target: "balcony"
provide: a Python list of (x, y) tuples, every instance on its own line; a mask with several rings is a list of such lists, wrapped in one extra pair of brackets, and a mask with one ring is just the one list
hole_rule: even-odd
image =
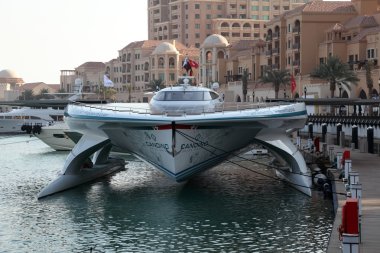
[(294, 60), (293, 62), (293, 66), (299, 66), (300, 64), (300, 60)]
[(273, 50), (272, 48), (272, 53), (275, 54), (279, 54), (280, 49), (278, 48), (274, 48)]
[(300, 48), (300, 44), (298, 43), (294, 43), (292, 47), (294, 50), (299, 50)]
[(280, 37), (280, 33), (279, 32), (275, 32), (274, 34), (273, 32), (273, 38), (275, 39), (279, 39)]
[(272, 50), (267, 50), (266, 52), (266, 56), (271, 56), (272, 54)]
[(272, 65), (272, 69), (279, 69), (280, 65), (279, 63), (276, 63)]
[(298, 26), (296, 26), (292, 28), (292, 32), (295, 33), (300, 33), (300, 27)]

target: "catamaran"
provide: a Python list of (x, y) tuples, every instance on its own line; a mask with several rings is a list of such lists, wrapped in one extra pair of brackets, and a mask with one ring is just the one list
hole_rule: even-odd
[[(92, 105), (77, 103), (68, 105), (65, 115), (65, 120), (71, 130), (79, 132), (83, 135), (71, 151), (59, 176), (39, 193), (39, 198), (47, 196), (70, 188), (124, 168), (124, 160), (109, 158), (109, 153), (112, 147), (131, 153), (157, 168), (178, 182), (186, 180), (196, 174), (212, 167), (237, 154), (253, 143), (257, 143), (265, 147), (278, 157), (287, 162), (289, 166), (287, 170), (277, 171), (293, 186), (306, 194), (311, 195), (311, 180), (310, 173), (302, 155), (293, 144), (286, 133), (290, 129), (298, 129), (303, 128), (307, 119), (305, 103), (281, 104), (262, 104), (224, 103), (223, 99), (215, 90), (204, 87), (190, 85), (186, 77), (181, 85), (162, 89), (155, 94), (149, 103), (141, 104), (114, 103), (99, 105)], [(92, 159), (90, 168), (87, 166), (89, 157)]]

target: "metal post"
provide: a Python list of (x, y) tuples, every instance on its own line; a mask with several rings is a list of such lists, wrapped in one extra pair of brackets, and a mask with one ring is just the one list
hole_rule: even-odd
[(340, 134), (342, 130), (342, 125), (343, 124), (339, 123), (336, 125), (337, 131), (337, 140), (336, 145), (338, 145), (339, 147), (340, 143)]
[(324, 123), (322, 125), (322, 142), (326, 142), (327, 127), (327, 125), (328, 124)]
[(372, 153), (373, 155), (374, 151), (374, 132), (372, 127), (368, 127), (367, 130), (367, 135), (368, 149), (368, 153)]
[(352, 161), (350, 160), (345, 160), (344, 169), (344, 176), (345, 180), (348, 180), (349, 179), (349, 175), (352, 170)]
[(309, 138), (312, 139), (313, 139), (313, 123), (309, 122), (308, 124), (308, 128)]
[(337, 152), (336, 157), (337, 169), (342, 169), (341, 158), (342, 160), (343, 154), (342, 152), (341, 152)]
[(358, 149), (358, 127), (355, 125), (353, 125), (352, 128), (352, 141), (350, 141), (354, 144), (354, 148), (357, 149)]

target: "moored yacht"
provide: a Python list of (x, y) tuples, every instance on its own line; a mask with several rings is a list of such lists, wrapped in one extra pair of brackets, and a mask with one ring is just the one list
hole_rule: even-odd
[(20, 107), (22, 108), (13, 109), (8, 112), (4, 112), (0, 113), (0, 133), (20, 133), (31, 130), (36, 126), (40, 127), (54, 124), (56, 122), (63, 121), (64, 113), (64, 108), (60, 107), (41, 107), (37, 108), (27, 107)]
[(275, 153), (289, 164), (289, 171), (281, 171), (282, 175), (297, 189), (309, 195), (311, 183), (307, 166), (301, 154), (286, 135), (288, 129), (303, 128), (307, 118), (305, 104), (301, 103), (291, 104), (225, 104), (219, 94), (212, 89), (192, 86), (185, 80), (182, 85), (163, 89), (156, 93), (149, 104), (136, 104), (114, 103), (101, 105), (72, 104), (67, 106), (66, 121), (71, 130), (84, 134), (70, 153), (59, 177), (40, 192), (39, 197), (43, 197), (69, 188), (95, 178), (81, 169), (90, 156), (98, 177), (102, 175), (101, 171), (108, 173), (107, 169), (96, 167), (109, 162), (113, 172), (116, 165), (105, 158), (112, 147), (132, 153), (177, 181), (183, 181), (198, 173), (214, 166), (247, 147), (252, 143), (259, 143)]

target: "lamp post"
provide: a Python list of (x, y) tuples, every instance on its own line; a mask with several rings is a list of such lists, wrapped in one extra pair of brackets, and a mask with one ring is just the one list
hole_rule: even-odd
[(304, 86), (304, 87), (304, 97), (306, 100), (307, 90), (306, 86)]

